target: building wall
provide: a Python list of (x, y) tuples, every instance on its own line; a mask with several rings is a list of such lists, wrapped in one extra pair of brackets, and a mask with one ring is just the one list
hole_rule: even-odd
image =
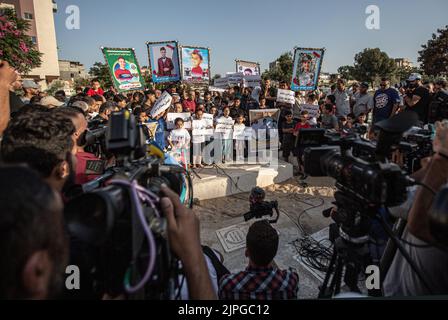
[(84, 65), (78, 62), (65, 60), (59, 60), (59, 64), (60, 78), (61, 80), (68, 81), (74, 80), (80, 78), (88, 78), (88, 74), (86, 72)]
[(53, 4), (52, 0), (20, 0), (23, 1), (32, 2), (34, 6), (37, 36), (38, 39), (39, 49), (43, 54), (42, 59), (42, 64), (39, 68), (32, 70), (30, 74), (40, 76), (40, 80), (45, 80), (47, 83), (59, 77), (59, 70), (56, 34), (54, 21)]
[(59, 70), (57, 46), (53, 12), (53, 0), (0, 0), (0, 3), (5, 3), (14, 5), (18, 16), (23, 19), (25, 18), (25, 13), (29, 13), (33, 15), (33, 20), (28, 20), (30, 23), (30, 28), (28, 35), (36, 38), (36, 44), (39, 51), (43, 53), (41, 67), (32, 70), (25, 78), (33, 78), (41, 84), (42, 89), (46, 89), (48, 83), (59, 77)]

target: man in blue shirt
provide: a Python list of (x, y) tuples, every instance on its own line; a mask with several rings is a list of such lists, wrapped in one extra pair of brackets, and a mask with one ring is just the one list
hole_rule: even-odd
[(380, 88), (375, 92), (374, 97), (373, 122), (374, 124), (380, 121), (388, 119), (396, 113), (399, 107), (400, 103), (400, 97), (398, 91), (390, 87), (390, 82), (388, 78), (381, 78)]

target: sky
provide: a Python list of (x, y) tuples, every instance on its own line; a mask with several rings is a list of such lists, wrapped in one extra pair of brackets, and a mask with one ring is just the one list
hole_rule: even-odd
[[(60, 59), (79, 61), (89, 69), (96, 61), (105, 62), (99, 47), (131, 47), (136, 49), (137, 57), (141, 66), (149, 65), (145, 42), (176, 40), (183, 45), (192, 45), (211, 48), (211, 75), (235, 71), (235, 59), (259, 62), (263, 71), (283, 53), (290, 51), (295, 47), (326, 48), (322, 71), (334, 73), (339, 66), (353, 64), (355, 54), (366, 48), (378, 47), (393, 58), (404, 57), (416, 63), (421, 45), (426, 43), (437, 29), (448, 25), (448, 0), (442, 0), (283, 0), (98, 0), (57, 0), (58, 12), (54, 15)], [(368, 16), (365, 12), (368, 5), (377, 5), (380, 11), (380, 30), (368, 30), (365, 25)], [(71, 5), (77, 5), (80, 10), (80, 30), (70, 30), (66, 28), (67, 13), (66, 8)]]

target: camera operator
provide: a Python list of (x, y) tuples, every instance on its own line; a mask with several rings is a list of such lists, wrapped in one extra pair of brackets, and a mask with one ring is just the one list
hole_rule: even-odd
[[(0, 167), (0, 206), (2, 210), (0, 217), (0, 249), (7, 259), (0, 259), (0, 299), (45, 299), (57, 297), (62, 288), (64, 282), (62, 277), (67, 260), (68, 252), (67, 242), (64, 232), (62, 215), (63, 207), (60, 196), (54, 191), (34, 172), (24, 167)], [(172, 250), (182, 261), (188, 285), (190, 298), (195, 300), (216, 298), (200, 244), (199, 221), (193, 212), (181, 204), (177, 195), (166, 187), (162, 186), (164, 196), (161, 201), (161, 208), (168, 221), (168, 235)]]
[[(435, 196), (425, 188), (420, 188), (417, 192), (409, 214), (407, 228), (402, 237), (404, 241), (403, 246), (417, 266), (429, 287), (427, 288), (398, 250), (384, 281), (383, 288), (385, 296), (420, 296), (432, 294), (446, 294), (448, 290), (448, 252), (438, 244), (430, 233), (429, 220), (429, 212)], [(428, 165), (419, 174), (424, 177), (420, 182), (437, 192), (448, 180), (448, 124), (437, 123), (437, 131), (433, 146), (435, 154)]]
[(95, 129), (99, 127), (100, 125), (104, 125), (108, 122), (110, 114), (113, 112), (117, 110), (117, 106), (115, 102), (104, 102), (99, 109), (99, 114), (92, 118), (92, 119), (89, 124), (90, 129)]
[(38, 172), (45, 181), (54, 189), (58, 192), (62, 192), (63, 188), (73, 182), (74, 176), (74, 170), (76, 163), (76, 147), (72, 136), (76, 131), (72, 121), (61, 115), (53, 112), (28, 112), (18, 116), (11, 121), (5, 132), (1, 145), (1, 150), (2, 160), (6, 163), (24, 163)]
[(265, 220), (258, 221), (251, 225), (246, 237), (246, 249), (245, 254), (249, 259), (249, 264), (246, 270), (237, 273), (224, 276), (220, 282), (220, 299), (229, 300), (276, 300), (297, 299), (298, 286), (299, 276), (294, 270), (280, 270), (275, 266), (274, 259), (277, 253), (279, 242), (279, 238), (276, 230)]
[(63, 285), (63, 276), (67, 259), (67, 240), (64, 234), (62, 213), (63, 207), (60, 196), (33, 171), (23, 166), (2, 166), (0, 170), (0, 247), (3, 257), (0, 261), (0, 299), (40, 299), (55, 298)]
[(406, 110), (411, 110), (417, 113), (421, 122), (425, 124), (428, 120), (429, 106), (431, 99), (429, 90), (422, 85), (421, 79), (421, 75), (415, 73), (411, 74), (408, 80), (409, 82), (408, 88), (406, 94), (404, 98), (404, 103), (406, 107)]

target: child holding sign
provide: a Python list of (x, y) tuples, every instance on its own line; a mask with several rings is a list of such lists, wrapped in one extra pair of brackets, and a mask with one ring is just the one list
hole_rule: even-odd
[(246, 130), (245, 121), (245, 117), (241, 114), (236, 118), (236, 122), (234, 126), (234, 138), (235, 142), (236, 160), (237, 162), (241, 162), (244, 161), (245, 139), (245, 128)]
[(227, 106), (222, 109), (223, 115), (217, 119), (216, 132), (219, 133), (223, 143), (222, 148), (222, 162), (231, 161), (232, 159), (232, 153), (233, 149), (232, 144), (233, 141), (232, 132), (234, 122), (230, 116), (230, 108)]
[(193, 145), (193, 163), (192, 168), (203, 168), (202, 161), (202, 153), (204, 148), (205, 142), (205, 136), (203, 133), (203, 129), (206, 129), (205, 122), (203, 119), (203, 109), (199, 108), (195, 110), (195, 117), (193, 121), (193, 128), (192, 132), (193, 138), (192, 137)]
[(175, 121), (175, 128), (177, 129), (171, 131), (168, 138), (169, 143), (172, 148), (173, 156), (176, 160), (184, 164), (186, 169), (188, 163), (189, 158), (188, 153), (190, 146), (190, 142), (191, 138), (189, 132), (184, 128), (184, 120), (181, 118), (177, 118)]

